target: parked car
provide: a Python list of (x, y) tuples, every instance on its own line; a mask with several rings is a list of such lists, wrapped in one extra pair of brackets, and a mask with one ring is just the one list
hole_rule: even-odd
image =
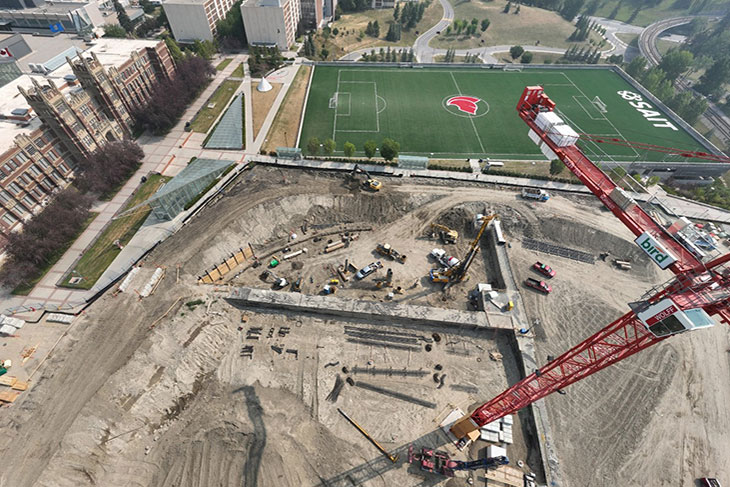
[(533, 269), (545, 276), (545, 277), (550, 278), (554, 277), (556, 274), (554, 270), (549, 266), (538, 261), (533, 265)]
[(545, 294), (549, 294), (552, 290), (551, 286), (545, 282), (530, 278), (525, 280), (525, 285)]
[(355, 276), (358, 279), (362, 279), (366, 277), (374, 272), (378, 269), (382, 267), (381, 261), (378, 261), (367, 265), (358, 271)]

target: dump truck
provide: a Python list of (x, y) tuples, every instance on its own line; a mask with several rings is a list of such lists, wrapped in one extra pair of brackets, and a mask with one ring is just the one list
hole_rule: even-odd
[(522, 197), (526, 199), (534, 199), (539, 201), (544, 202), (548, 201), (550, 197), (549, 193), (541, 189), (535, 188), (523, 188), (522, 193)]

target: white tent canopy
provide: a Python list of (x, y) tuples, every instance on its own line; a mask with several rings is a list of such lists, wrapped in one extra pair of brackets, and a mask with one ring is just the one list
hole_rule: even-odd
[(267, 92), (271, 90), (272, 86), (266, 78), (264, 76), (258, 85), (257, 90), (260, 92)]

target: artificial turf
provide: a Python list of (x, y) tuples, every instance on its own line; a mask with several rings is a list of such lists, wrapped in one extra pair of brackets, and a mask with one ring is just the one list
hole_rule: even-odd
[[(649, 120), (619, 92), (628, 91), (638, 94), (638, 90), (609, 69), (580, 69), (565, 67), (559, 70), (531, 69), (513, 73), (495, 69), (360, 67), (356, 66), (317, 66), (313, 74), (299, 146), (305, 150), (310, 137), (335, 140), (339, 156), (345, 142), (354, 142), (360, 154), (366, 140), (381, 141), (388, 136), (400, 143), (401, 154), (424, 155), (441, 158), (482, 157), (509, 159), (543, 159), (539, 149), (527, 137), (527, 127), (517, 114), (515, 107), (524, 87), (530, 85), (541, 85), (557, 105), (558, 112), (579, 133), (614, 137), (630, 141), (689, 150), (706, 150), (675, 122), (676, 129), (653, 126), (662, 118), (672, 122), (664, 113), (653, 115)], [(597, 161), (622, 160), (656, 161), (670, 159), (660, 153), (612, 145), (581, 142), (583, 149)], [(445, 103), (457, 94), (479, 98), (477, 110), (473, 116)], [(607, 107), (604, 114), (593, 101), (597, 95)], [(653, 111), (662, 112), (655, 104), (647, 101)]]

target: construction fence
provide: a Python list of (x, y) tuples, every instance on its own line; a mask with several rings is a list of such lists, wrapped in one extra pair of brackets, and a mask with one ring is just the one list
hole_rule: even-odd
[(249, 243), (248, 247), (241, 248), (223, 261), (205, 272), (203, 276), (198, 276), (198, 283), (211, 284), (220, 280), (227, 274), (240, 265), (256, 258), (253, 250)]

